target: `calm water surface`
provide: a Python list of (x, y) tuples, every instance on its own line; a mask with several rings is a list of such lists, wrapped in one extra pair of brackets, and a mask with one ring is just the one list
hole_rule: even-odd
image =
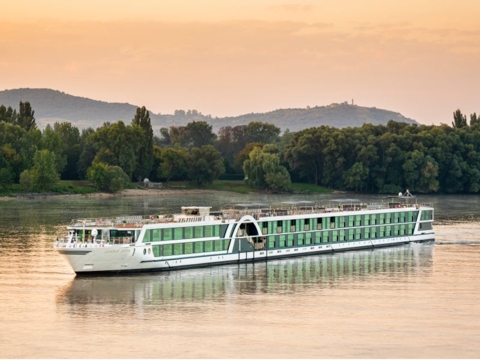
[[(0, 358), (102, 358), (106, 357), (123, 358), (200, 358), (266, 358), (330, 357), (354, 358), (479, 358), (480, 351), (480, 197), (464, 196), (421, 197), (421, 200), (433, 202), (436, 209), (436, 244), (407, 246), (271, 261), (264, 263), (235, 265), (132, 276), (76, 278), (66, 261), (53, 250), (52, 246), (56, 233), (73, 218), (152, 214), (173, 211), (184, 205), (210, 205), (217, 209), (224, 203), (307, 200), (301, 196), (220, 195), (161, 196), (152, 198), (25, 200), (0, 202)], [(317, 195), (313, 201), (332, 197)]]

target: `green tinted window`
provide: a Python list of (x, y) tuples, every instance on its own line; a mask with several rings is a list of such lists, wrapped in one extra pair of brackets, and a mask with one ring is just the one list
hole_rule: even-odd
[(270, 249), (275, 248), (275, 236), (268, 236), (268, 248)]
[(143, 240), (144, 244), (146, 242), (151, 242), (151, 236), (152, 236), (151, 234), (152, 230), (146, 230), (145, 233)]
[(152, 241), (160, 241), (161, 239), (161, 230), (159, 229), (153, 229), (152, 232)]
[(175, 255), (182, 255), (183, 253), (183, 244), (181, 243), (176, 243), (178, 244), (174, 244), (173, 253)]
[(172, 255), (173, 251), (173, 245), (171, 244), (166, 244), (168, 245), (163, 245), (163, 256), (168, 256)]
[(196, 226), (198, 227), (194, 227), (194, 237), (198, 239), (199, 238), (205, 237), (203, 235), (203, 226)]
[(179, 240), (183, 238), (183, 228), (174, 228), (173, 235), (174, 235), (173, 239), (175, 240)]
[(204, 252), (204, 242), (195, 242), (194, 245), (194, 253), (200, 253)]
[(152, 247), (153, 254), (155, 257), (159, 257), (160, 255), (160, 245), (155, 245), (153, 246)]
[(187, 254), (192, 254), (193, 252), (193, 243), (191, 242), (187, 243), (185, 243), (184, 246), (184, 253)]
[(162, 230), (163, 234), (163, 235), (162, 239), (165, 240), (172, 240), (172, 228), (166, 228)]
[(185, 227), (184, 230), (184, 238), (186, 239), (190, 239), (194, 238), (193, 233), (193, 227)]
[(205, 242), (205, 252), (210, 252), (214, 251), (213, 248), (213, 240), (209, 241), (205, 241), (204, 244)]

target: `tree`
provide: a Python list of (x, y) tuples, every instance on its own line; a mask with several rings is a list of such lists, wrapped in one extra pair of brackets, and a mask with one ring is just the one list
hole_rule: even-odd
[(3, 167), (1, 168), (0, 169), (0, 187), (4, 189), (5, 189), (13, 183), (13, 174), (9, 167)]
[(211, 183), (219, 177), (225, 170), (221, 153), (211, 145), (205, 145), (200, 148), (194, 147), (190, 150), (190, 155), (189, 178), (197, 182), (199, 185)]
[(364, 166), (361, 162), (356, 162), (353, 166), (344, 173), (343, 178), (345, 182), (345, 186), (348, 188), (355, 189), (355, 191), (361, 190), (361, 189), (366, 187), (366, 182), (369, 173), (369, 169)]
[(135, 171), (138, 182), (149, 176), (152, 170), (153, 162), (153, 131), (152, 129), (149, 111), (143, 106), (142, 108), (137, 108), (135, 116), (132, 121), (132, 125), (137, 126), (142, 130), (143, 134), (143, 138), (140, 146), (137, 151), (137, 156), (136, 169)]
[(240, 152), (235, 155), (234, 165), (233, 166), (234, 170), (238, 173), (242, 173), (243, 171), (243, 165), (245, 161), (249, 158), (249, 154), (255, 147), (259, 147), (261, 148), (265, 145), (262, 143), (248, 143)]
[(55, 157), (56, 169), (57, 172), (61, 173), (65, 167), (67, 163), (67, 157), (64, 153), (65, 147), (64, 143), (59, 133), (54, 131), (50, 125), (48, 125), (43, 132), (42, 143), (42, 149), (46, 149), (53, 153)]
[(190, 147), (201, 147), (205, 145), (212, 145), (216, 139), (217, 136), (212, 132), (212, 125), (211, 125), (204, 121), (195, 121), (188, 123), (185, 129), (186, 131), (188, 141), (187, 145)]
[(187, 149), (183, 148), (164, 148), (160, 149), (160, 153), (158, 156), (160, 163), (157, 170), (157, 175), (158, 177), (167, 181), (174, 180), (185, 180), (188, 174), (189, 160), (190, 156)]
[(75, 127), (69, 122), (64, 122), (60, 123), (56, 122), (53, 127), (54, 131), (58, 134), (63, 144), (63, 152), (66, 163), (61, 174), (61, 179), (75, 180), (79, 178), (78, 169), (78, 165), (82, 150), (82, 142), (79, 129)]
[(21, 127), (27, 131), (34, 130), (37, 128), (36, 122), (35, 121), (34, 112), (29, 102), (28, 101), (26, 102), (20, 102), (19, 107), (19, 112), (17, 116), (16, 123), (17, 124)]
[(463, 115), (460, 109), (457, 109), (453, 114), (454, 120), (452, 123), (452, 127), (455, 128), (460, 128), (468, 126), (467, 124), (467, 120), (466, 115)]
[(19, 183), (21, 187), (24, 191), (32, 191), (34, 187), (34, 175), (32, 170), (24, 170), (20, 175), (19, 179)]
[(269, 189), (275, 191), (284, 190), (288, 190), (290, 185), (290, 177), (286, 168), (280, 165), (280, 160), (277, 146), (272, 144), (268, 144), (263, 147), (264, 148), (256, 147), (249, 153), (249, 158), (244, 162), (243, 169), (246, 176), (247, 183), (255, 187)]
[(274, 143), (278, 141), (278, 137), (281, 131), (279, 128), (272, 124), (259, 122), (251, 122), (247, 125), (246, 132), (247, 142), (260, 142), (266, 144)]
[(89, 181), (93, 183), (98, 190), (102, 190), (111, 192), (115, 193), (124, 189), (128, 186), (129, 180), (128, 176), (120, 167), (116, 166), (110, 166), (106, 164), (99, 162), (94, 162), (87, 172), (87, 176)]
[(34, 160), (33, 175), (35, 187), (40, 191), (52, 188), (59, 180), (60, 176), (56, 168), (56, 159), (55, 154), (46, 149), (44, 150), (39, 150), (35, 153)]

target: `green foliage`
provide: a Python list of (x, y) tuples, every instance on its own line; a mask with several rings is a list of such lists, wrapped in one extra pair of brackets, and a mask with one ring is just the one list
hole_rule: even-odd
[(466, 115), (463, 115), (460, 109), (457, 109), (453, 114), (454, 120), (452, 123), (452, 127), (456, 128), (460, 128), (468, 126), (467, 125), (467, 120)]
[(93, 183), (95, 187), (99, 190), (112, 192), (114, 193), (125, 189), (128, 185), (130, 181), (128, 176), (120, 167), (116, 166), (111, 166), (107, 164), (99, 162), (94, 162), (87, 172), (87, 176), (89, 181)]
[(48, 190), (50, 189), (60, 180), (60, 176), (56, 168), (56, 157), (54, 153), (50, 151), (45, 149), (46, 150), (39, 150), (35, 153), (34, 160), (34, 165), (32, 171), (32, 176), (33, 174), (35, 188), (41, 191)]
[(211, 145), (205, 145), (200, 148), (197, 147), (193, 147), (190, 152), (189, 178), (194, 181), (196, 181), (199, 185), (212, 183), (214, 180), (218, 179), (219, 175), (225, 171), (225, 168), (222, 157), (220, 152)]
[(20, 174), (20, 178), (19, 182), (21, 187), (23, 191), (31, 191), (34, 189), (35, 183), (35, 178), (34, 174), (32, 170), (25, 170)]
[(277, 145), (269, 144), (261, 148), (256, 146), (249, 154), (249, 158), (244, 163), (243, 168), (248, 184), (258, 188), (265, 188), (274, 191), (288, 191), (291, 182), (289, 174), (285, 167), (281, 166)]
[(19, 112), (17, 116), (16, 123), (17, 124), (22, 128), (26, 130), (27, 132), (31, 130), (35, 130), (37, 127), (34, 116), (34, 112), (29, 102), (25, 102), (20, 102), (19, 107)]
[(151, 124), (150, 115), (149, 111), (144, 107), (140, 108), (137, 108), (135, 116), (131, 124), (140, 128), (142, 132), (142, 137), (141, 142), (137, 151), (137, 162), (135, 171), (135, 175), (139, 182), (140, 181), (149, 176), (152, 170), (153, 162), (153, 132)]
[(159, 152), (156, 156), (159, 160), (160, 163), (157, 170), (157, 176), (161, 179), (166, 181), (175, 180), (186, 180), (188, 177), (188, 172), (189, 160), (190, 156), (187, 149), (183, 148), (164, 148), (159, 150)]
[(13, 174), (10, 168), (5, 167), (1, 167), (3, 168), (0, 168), (0, 187), (4, 189), (5, 189), (10, 186), (13, 182)]

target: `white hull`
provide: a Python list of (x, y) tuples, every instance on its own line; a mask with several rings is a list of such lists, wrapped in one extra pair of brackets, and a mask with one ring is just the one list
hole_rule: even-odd
[(231, 253), (227, 251), (204, 253), (199, 256), (194, 254), (190, 255), (159, 257), (154, 257), (149, 244), (116, 245), (105, 247), (83, 245), (83, 247), (64, 247), (58, 249), (59, 253), (66, 257), (74, 271), (78, 274), (135, 272), (158, 271), (172, 270), (191, 267), (209, 266), (230, 263), (262, 261), (287, 257), (309, 255), (378, 247), (392, 246), (414, 242), (434, 241), (434, 231), (420, 234), (379, 239), (305, 245), (288, 248)]

